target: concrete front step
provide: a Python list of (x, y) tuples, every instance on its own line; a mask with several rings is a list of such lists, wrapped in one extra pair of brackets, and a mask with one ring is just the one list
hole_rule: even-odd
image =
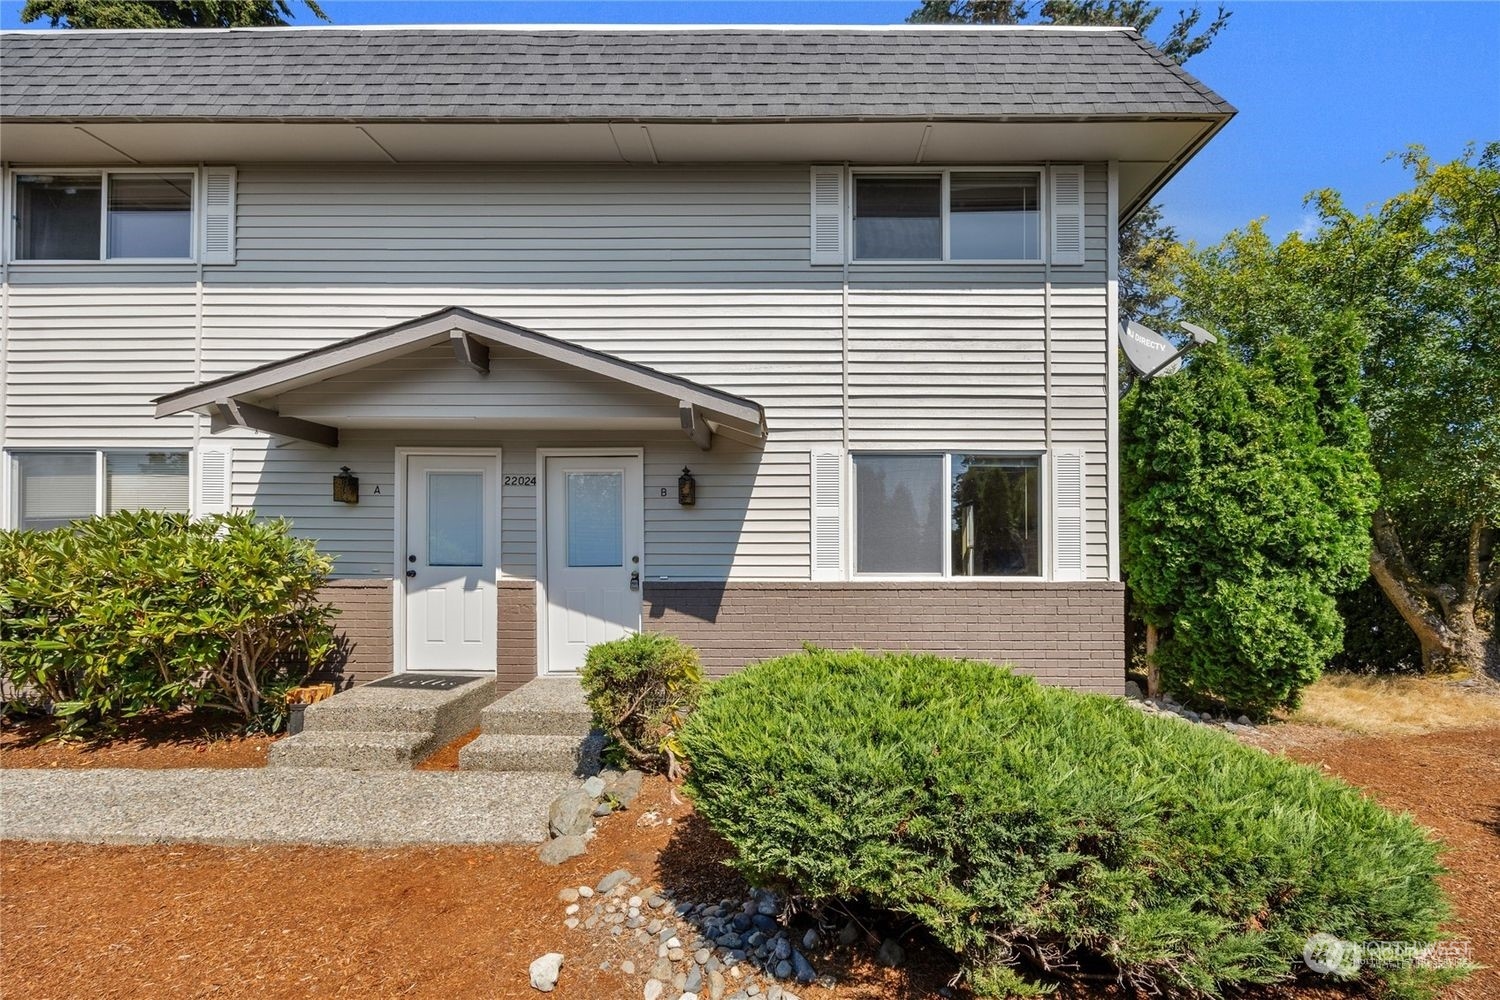
[(431, 734), (419, 732), (369, 732), (338, 730), (303, 731), (299, 734), (283, 738), (271, 744), (267, 766), (309, 768), (339, 768), (353, 770), (408, 770), (443, 743)]
[(581, 684), (576, 678), (543, 677), (533, 680), (497, 700), (481, 712), (481, 730), (485, 735), (548, 736), (565, 736), (580, 740), (588, 735), (592, 727), (592, 716), (586, 705)]
[(548, 735), (501, 733), (484, 733), (459, 751), (460, 770), (547, 773), (581, 776), (596, 774), (599, 769), (599, 754), (603, 743), (602, 734), (572, 735)]
[(273, 743), (267, 765), (282, 767), (324, 767), (375, 770), (408, 769), (438, 748), (477, 727), (481, 709), (494, 698), (497, 682), (494, 675), (477, 675), (448, 690), (380, 686), (378, 682), (357, 687), (306, 708), (302, 732)]
[(495, 696), (497, 681), (492, 675), (474, 675), (470, 682), (449, 690), (433, 690), (381, 687), (378, 682), (353, 688), (324, 701), (308, 706), (304, 715), (304, 731), (391, 732), (413, 732), (434, 734), (446, 742), (474, 728), (480, 712)]

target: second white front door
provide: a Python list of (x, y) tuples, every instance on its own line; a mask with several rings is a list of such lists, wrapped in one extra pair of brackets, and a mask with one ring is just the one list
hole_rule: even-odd
[(497, 495), (499, 458), (492, 454), (413, 454), (407, 455), (406, 494), (406, 550), (404, 572), (406, 599), (406, 669), (416, 671), (496, 671), (496, 571), (499, 553)]
[(580, 670), (589, 647), (641, 629), (642, 529), (642, 468), (640, 456), (553, 456), (546, 458), (546, 541), (547, 645), (545, 665), (548, 673), (570, 673)]

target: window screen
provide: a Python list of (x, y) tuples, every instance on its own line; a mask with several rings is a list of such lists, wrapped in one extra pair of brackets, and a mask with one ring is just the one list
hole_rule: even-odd
[(100, 176), (20, 174), (16, 181), (16, 258), (23, 260), (98, 260), (100, 256), (100, 221), (102, 184)]
[(1038, 460), (957, 455), (952, 456), (951, 574), (955, 576), (1041, 576), (1039, 507), (1041, 498)]
[(855, 570), (863, 573), (942, 574), (943, 564), (943, 526), (945, 502), (943, 495), (943, 458), (939, 455), (861, 455), (855, 457), (857, 530)]
[(863, 259), (942, 259), (941, 176), (929, 176), (877, 177), (857, 177), (855, 188), (855, 257)]

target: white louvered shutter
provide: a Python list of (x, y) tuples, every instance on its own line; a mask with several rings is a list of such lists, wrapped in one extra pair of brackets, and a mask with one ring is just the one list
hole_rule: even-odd
[(203, 190), (200, 232), (200, 258), (204, 264), (233, 264), (235, 260), (236, 186), (236, 169), (232, 167), (206, 167), (203, 171)]
[(811, 452), (811, 577), (815, 580), (842, 580), (843, 572), (842, 548), (843, 478), (843, 454), (837, 451), (821, 452)]
[(205, 447), (198, 450), (195, 515), (200, 517), (231, 512), (232, 450), (224, 447)]
[(1051, 231), (1051, 262), (1055, 265), (1083, 265), (1084, 261), (1084, 170), (1081, 165), (1053, 166), (1050, 171)]
[(1053, 578), (1057, 580), (1084, 580), (1084, 457), (1082, 452), (1074, 450), (1054, 451), (1052, 458), (1053, 479), (1054, 563)]
[(813, 166), (811, 170), (811, 264), (816, 265), (842, 265), (845, 259), (844, 189), (845, 171), (841, 166)]

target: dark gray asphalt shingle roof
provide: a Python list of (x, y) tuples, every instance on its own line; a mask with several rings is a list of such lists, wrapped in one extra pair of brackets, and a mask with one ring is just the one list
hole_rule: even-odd
[(1088, 116), (1222, 116), (1234, 109), (1132, 32), (978, 28), (937, 30), (735, 29), (640, 30), (623, 27), (609, 30), (420, 28), (379, 30), (338, 28), (81, 32), (7, 32), (0, 36), (0, 117), (10, 120), (136, 119), (171, 120), (569, 120), (986, 119)]

